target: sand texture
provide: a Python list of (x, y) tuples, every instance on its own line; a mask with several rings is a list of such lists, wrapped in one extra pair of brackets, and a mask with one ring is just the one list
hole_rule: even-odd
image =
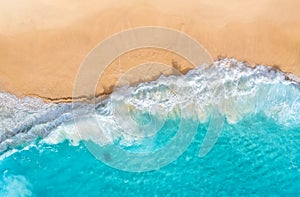
[[(29, 0), (0, 1), (0, 86), (2, 90), (13, 93), (19, 96), (38, 96), (50, 100), (62, 100), (71, 98), (73, 85), (79, 66), (90, 51), (99, 43), (113, 34), (135, 27), (144, 26), (161, 26), (176, 29), (184, 32), (194, 38), (204, 46), (214, 59), (221, 57), (231, 57), (254, 64), (272, 65), (277, 66), (283, 71), (300, 75), (300, 0), (274, 0), (246, 1), (230, 0), (226, 1), (216, 0), (188, 0), (184, 1), (174, 0), (153, 0), (149, 1), (141, 0), (116, 1), (112, 0), (91, 1), (43, 0), (39, 1)], [(142, 49), (127, 53), (116, 59), (106, 71), (97, 88), (97, 94), (106, 94), (111, 92), (115, 83), (122, 74), (138, 64), (149, 61), (155, 61), (174, 66), (184, 72), (193, 67), (190, 63), (179, 56), (170, 52), (156, 49)], [(149, 73), (155, 72), (150, 69)]]

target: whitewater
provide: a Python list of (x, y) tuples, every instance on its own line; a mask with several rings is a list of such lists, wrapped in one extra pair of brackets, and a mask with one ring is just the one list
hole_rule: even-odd
[[(157, 195), (238, 195), (300, 195), (300, 113), (300, 78), (263, 65), (251, 67), (246, 63), (230, 58), (226, 58), (214, 62), (211, 66), (200, 66), (181, 76), (162, 76), (154, 81), (141, 83), (135, 86), (117, 87), (109, 97), (96, 102), (46, 103), (41, 99), (29, 97), (20, 98), (8, 93), (0, 92), (0, 170), (3, 174), (0, 178), (0, 195), (23, 196), (80, 196), (84, 194), (120, 196), (133, 194), (150, 196)], [(210, 146), (199, 155), (204, 144)], [(208, 134), (217, 131), (214, 135)], [(172, 143), (178, 139), (178, 143)]]

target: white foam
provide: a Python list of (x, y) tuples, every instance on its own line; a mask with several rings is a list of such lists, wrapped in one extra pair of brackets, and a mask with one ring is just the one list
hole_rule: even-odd
[(8, 175), (7, 177), (6, 173), (4, 173), (3, 178), (3, 183), (0, 182), (0, 186), (2, 186), (2, 190), (0, 194), (4, 196), (24, 196), (24, 197), (33, 195), (30, 189), (31, 185), (29, 181), (24, 176), (20, 175)]
[[(161, 120), (174, 117), (191, 118), (200, 122), (207, 122), (212, 110), (216, 110), (226, 117), (227, 122), (234, 124), (249, 114), (263, 113), (281, 124), (288, 126), (292, 124), (299, 126), (300, 122), (300, 88), (298, 82), (287, 80), (285, 74), (269, 67), (259, 66), (251, 68), (246, 64), (233, 59), (224, 59), (215, 62), (209, 67), (199, 67), (182, 76), (161, 77), (156, 81), (139, 84), (135, 87), (123, 87), (113, 92), (106, 102), (97, 108), (97, 113), (93, 114), (93, 105), (84, 103), (77, 103), (73, 109), (76, 116), (76, 127), (73, 118), (71, 104), (64, 103), (58, 104), (47, 104), (38, 99), (29, 98), (21, 99), (6, 93), (0, 93), (0, 110), (1, 114), (0, 129), (0, 146), (3, 150), (20, 142), (31, 141), (38, 136), (44, 138), (41, 142), (54, 144), (69, 139), (73, 145), (78, 145), (81, 140), (93, 140), (99, 144), (104, 145), (118, 139), (121, 144), (128, 145), (135, 143), (144, 136), (136, 135), (137, 130), (141, 128), (132, 121), (132, 113), (146, 114), (145, 119), (147, 123), (147, 113)], [(155, 124), (156, 128), (160, 127), (161, 122), (151, 119)], [(122, 116), (125, 112), (129, 116)], [(122, 113), (118, 119), (118, 113)]]

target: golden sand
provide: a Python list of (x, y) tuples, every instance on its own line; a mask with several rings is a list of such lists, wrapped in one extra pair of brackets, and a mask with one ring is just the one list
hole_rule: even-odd
[[(215, 60), (219, 57), (233, 57), (253, 64), (276, 65), (283, 71), (300, 75), (300, 0), (275, 0), (247, 1), (230, 0), (226, 1), (218, 0), (188, 0), (184, 1), (174, 0), (153, 0), (149, 1), (141, 0), (116, 1), (106, 0), (99, 1), (95, 0), (90, 1), (44, 0), (40, 1), (28, 0), (0, 1), (0, 87), (4, 90), (20, 96), (27, 95), (34, 95), (50, 99), (71, 98), (73, 85), (79, 66), (90, 51), (100, 42), (115, 33), (135, 27), (144, 26), (161, 26), (176, 29), (186, 33), (202, 44)], [(172, 65), (185, 72), (193, 66), (177, 55), (166, 51), (144, 49), (128, 53), (116, 59), (106, 71), (98, 86), (97, 94), (110, 93), (116, 80), (125, 72), (132, 67), (146, 61), (157, 61)]]

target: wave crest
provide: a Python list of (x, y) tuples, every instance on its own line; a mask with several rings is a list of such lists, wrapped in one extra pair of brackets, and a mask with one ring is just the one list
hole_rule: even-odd
[[(115, 121), (116, 106), (123, 110), (133, 109), (130, 113), (146, 122), (154, 118), (163, 119), (181, 116), (194, 119), (200, 122), (208, 121), (212, 111), (216, 110), (225, 116), (228, 123), (233, 124), (239, 121), (248, 115), (262, 113), (273, 119), (279, 124), (289, 127), (300, 127), (300, 83), (290, 79), (297, 79), (297, 76), (287, 75), (275, 69), (261, 65), (252, 68), (245, 63), (232, 59), (225, 59), (214, 62), (211, 66), (200, 66), (182, 76), (161, 76), (158, 80), (139, 84), (133, 87), (124, 87), (116, 89), (109, 98), (94, 105), (87, 103), (77, 103), (73, 105), (69, 103), (44, 103), (41, 99), (28, 97), (21, 99), (7, 93), (0, 93), (0, 151), (4, 151), (18, 144), (31, 142), (38, 137), (44, 138), (43, 142), (52, 143), (57, 143), (69, 138), (75, 146), (81, 139), (90, 140), (98, 139), (100, 144), (111, 143), (114, 139), (121, 138), (124, 145), (134, 143), (140, 138), (125, 131), (123, 126), (127, 121), (126, 117), (118, 119), (119, 123)], [(93, 132), (92, 126), (84, 129), (89, 132), (79, 135), (74, 124), (72, 111), (78, 115), (79, 126), (84, 127), (90, 123), (97, 124), (104, 130), (101, 134)], [(195, 112), (196, 116), (192, 113), (181, 113), (183, 108)], [(92, 112), (96, 106), (96, 115)]]

